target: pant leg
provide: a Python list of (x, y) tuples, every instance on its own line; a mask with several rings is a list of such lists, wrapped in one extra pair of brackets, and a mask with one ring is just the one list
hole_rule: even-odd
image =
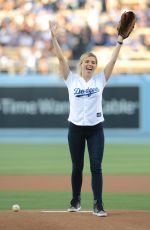
[(73, 197), (74, 199), (78, 199), (80, 196), (82, 184), (82, 179), (83, 175), (82, 175), (84, 164), (84, 159), (85, 143), (85, 139), (84, 135), (82, 131), (82, 127), (74, 125), (75, 124), (70, 123), (69, 125), (68, 140), (70, 152), (72, 163), (72, 173), (71, 177), (72, 191)]
[(93, 192), (94, 200), (97, 200), (102, 203), (102, 193), (103, 185), (102, 170), (101, 166), (103, 157), (104, 147), (104, 136), (102, 123), (90, 131), (87, 136), (87, 143), (89, 154), (90, 161), (91, 177), (92, 175), (91, 183)]

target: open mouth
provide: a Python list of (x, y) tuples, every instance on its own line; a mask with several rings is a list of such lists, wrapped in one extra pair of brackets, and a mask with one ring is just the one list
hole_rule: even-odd
[(91, 67), (87, 67), (86, 70), (88, 71), (92, 71), (94, 69)]

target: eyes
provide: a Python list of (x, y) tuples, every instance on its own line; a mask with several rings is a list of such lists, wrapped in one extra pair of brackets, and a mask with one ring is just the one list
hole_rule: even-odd
[(89, 64), (91, 64), (96, 65), (96, 61), (92, 60), (88, 60), (88, 59), (84, 61), (84, 63)]

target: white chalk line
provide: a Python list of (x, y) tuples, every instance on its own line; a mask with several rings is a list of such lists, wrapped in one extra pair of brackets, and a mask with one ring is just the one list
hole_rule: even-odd
[[(71, 213), (71, 212), (63, 210), (43, 210), (39, 212), (46, 213)], [(90, 213), (93, 211), (79, 211), (77, 212), (73, 212), (76, 213)]]
[[(93, 213), (93, 211), (87, 210), (83, 210), (75, 212), (70, 212), (66, 210), (41, 210), (40, 213)], [(139, 213), (138, 212), (140, 213), (141, 212), (147, 213), (150, 213), (150, 211), (148, 210), (110, 210), (108, 211), (112, 213), (113, 211), (114, 213), (117, 212), (117, 213), (120, 212), (120, 213), (127, 212), (132, 212), (130, 213), (135, 212)]]

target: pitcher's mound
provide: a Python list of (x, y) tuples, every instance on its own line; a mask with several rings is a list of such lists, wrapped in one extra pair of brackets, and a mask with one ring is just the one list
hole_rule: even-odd
[(108, 211), (108, 217), (98, 217), (94, 215), (89, 211), (84, 211), (77, 213), (69, 213), (65, 211), (22, 211), (17, 212), (9, 211), (0, 211), (0, 229), (5, 230), (63, 230), (130, 230), (128, 229), (135, 230), (150, 230), (150, 211)]

